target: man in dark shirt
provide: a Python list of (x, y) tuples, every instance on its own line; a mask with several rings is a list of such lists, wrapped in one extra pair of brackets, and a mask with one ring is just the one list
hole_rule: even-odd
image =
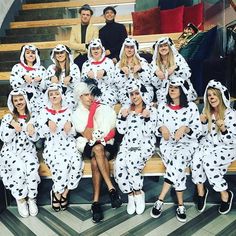
[(102, 43), (105, 48), (106, 52), (106, 56), (112, 59), (114, 63), (117, 63), (122, 45), (124, 41), (127, 36), (127, 32), (125, 26), (116, 22), (115, 21), (116, 11), (114, 7), (108, 6), (103, 10), (103, 14), (106, 21), (106, 25), (102, 27), (99, 31), (99, 38), (101, 39)]

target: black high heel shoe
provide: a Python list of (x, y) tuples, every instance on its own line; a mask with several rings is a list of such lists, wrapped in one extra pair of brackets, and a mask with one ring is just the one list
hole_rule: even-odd
[(61, 206), (61, 210), (64, 210), (62, 211), (66, 210), (69, 204), (68, 198), (68, 194), (67, 197), (63, 197), (63, 195), (61, 195), (61, 199), (60, 202)]
[(51, 199), (51, 205), (53, 210), (57, 212), (59, 212), (61, 209), (61, 205), (57, 206), (53, 205), (54, 204), (60, 204), (61, 202), (55, 195), (55, 194), (51, 189), (50, 193)]

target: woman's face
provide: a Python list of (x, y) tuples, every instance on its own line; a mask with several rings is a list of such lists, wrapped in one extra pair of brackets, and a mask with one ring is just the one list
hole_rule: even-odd
[(207, 93), (207, 97), (208, 101), (212, 108), (217, 108), (219, 106), (220, 102), (220, 100), (215, 91), (211, 89), (208, 89)]
[(59, 90), (51, 90), (50, 92), (49, 90), (48, 96), (49, 94), (49, 99), (52, 105), (57, 105), (61, 104), (62, 99), (61, 92), (60, 94)]
[(64, 62), (66, 59), (66, 53), (67, 55), (66, 51), (58, 51), (60, 52), (55, 52), (55, 57), (58, 62)]
[(27, 49), (25, 51), (25, 58), (27, 63), (32, 64), (33, 64), (36, 59), (36, 55), (35, 51), (34, 51)]
[(26, 102), (23, 95), (14, 95), (12, 98), (13, 105), (17, 110), (18, 111), (24, 111), (26, 107)]
[(170, 50), (168, 43), (164, 43), (164, 44), (159, 45), (158, 49), (159, 53), (161, 56), (165, 56), (168, 55), (168, 54)]
[(94, 97), (89, 93), (87, 93), (80, 96), (80, 101), (82, 102), (83, 106), (84, 106), (88, 109), (89, 109), (94, 99)]
[(143, 101), (139, 91), (138, 90), (134, 90), (136, 91), (133, 91), (130, 93), (131, 103), (135, 105), (136, 106), (137, 106), (143, 103)]
[(102, 53), (102, 49), (99, 45), (99, 47), (92, 47), (91, 50), (91, 54), (94, 60), (98, 60), (101, 59)]
[(135, 48), (132, 44), (132, 46), (125, 45), (124, 49), (125, 53), (125, 55), (129, 58), (134, 56), (135, 52)]
[(173, 101), (174, 100), (180, 98), (180, 90), (179, 86), (175, 86), (171, 85), (169, 87), (168, 93), (169, 91), (169, 95)]

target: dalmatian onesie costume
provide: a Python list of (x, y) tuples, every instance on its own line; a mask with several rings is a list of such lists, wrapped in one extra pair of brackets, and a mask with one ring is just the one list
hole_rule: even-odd
[[(17, 64), (13, 66), (11, 73), (10, 80), (10, 85), (11, 85), (13, 89), (23, 89), (26, 93), (30, 103), (32, 115), (37, 115), (43, 107), (44, 102), (44, 98), (43, 91), (45, 90), (45, 86), (46, 70), (43, 66), (41, 66), (38, 47), (37, 49), (34, 45), (26, 45), (22, 47), (21, 52), (20, 59), (20, 63)], [(34, 52), (35, 52), (36, 58), (35, 64), (31, 67), (28, 66), (25, 61), (25, 54), (26, 50), (30, 50)], [(24, 77), (26, 75), (31, 77), (32, 79), (32, 83), (27, 83)], [(34, 79), (38, 77), (42, 78), (39, 82)]]
[(192, 161), (192, 179), (195, 184), (204, 183), (207, 177), (209, 182), (213, 187), (216, 192), (220, 192), (224, 191), (228, 189), (228, 185), (224, 177), (230, 164), (236, 159), (236, 123), (235, 125), (236, 117), (236, 111), (230, 108), (230, 96), (227, 88), (217, 81), (211, 80), (208, 84), (205, 91), (204, 98), (205, 105), (208, 98), (207, 97), (207, 89), (211, 87), (220, 90), (223, 100), (224, 104), (227, 108), (225, 112), (224, 122), (225, 122), (226, 132), (217, 132), (217, 127), (215, 123), (215, 118), (213, 113), (212, 118), (212, 125), (210, 133), (208, 130), (208, 124), (203, 124), (203, 132), (204, 138), (201, 140), (199, 148), (196, 151), (194, 157)]
[[(162, 156), (162, 160), (166, 168), (166, 172), (164, 178), (168, 181), (172, 183), (176, 191), (182, 191), (186, 189), (186, 177), (185, 170), (189, 165), (193, 155), (195, 151), (198, 146), (198, 139), (201, 134), (201, 124), (198, 109), (195, 103), (189, 101), (187, 107), (183, 107), (171, 106), (165, 103), (161, 103), (158, 107), (157, 114), (158, 119), (157, 122), (156, 135), (160, 135), (159, 128), (164, 125), (169, 129), (171, 137), (166, 141), (162, 136), (160, 144), (160, 151)], [(168, 81), (168, 85), (166, 90), (166, 94), (168, 94), (169, 85), (177, 86), (181, 86), (182, 90), (187, 95), (190, 91), (188, 86), (185, 87), (186, 84), (183, 79), (178, 77), (174, 77), (171, 81)], [(190, 132), (185, 134), (178, 142), (173, 138), (175, 132), (182, 126), (186, 126), (190, 128)]]
[(135, 51), (135, 55), (138, 59), (140, 61), (141, 67), (140, 71), (138, 71), (137, 75), (130, 73), (127, 77), (122, 70), (120, 68), (120, 61), (116, 64), (115, 71), (115, 77), (114, 81), (118, 92), (118, 99), (122, 106), (126, 105), (127, 106), (131, 105), (130, 104), (130, 100), (128, 96), (127, 97), (127, 92), (129, 88), (138, 83), (139, 85), (143, 84), (146, 88), (148, 92), (148, 96), (150, 101), (154, 100), (153, 99), (153, 89), (151, 85), (150, 67), (149, 66), (146, 60), (143, 58), (138, 54), (137, 41), (131, 38), (126, 38), (122, 46), (120, 53), (120, 60), (125, 50), (125, 46), (134, 46)]
[[(20, 89), (16, 89), (11, 91), (8, 98), (8, 107), (11, 113), (4, 116), (1, 122), (0, 133), (0, 139), (4, 142), (0, 155), (0, 170), (2, 179), (4, 184), (6, 188), (10, 190), (14, 198), (17, 200), (23, 199), (27, 197), (31, 199), (36, 198), (38, 191), (37, 189), (40, 182), (40, 178), (38, 174), (39, 162), (36, 154), (36, 150), (35, 146), (33, 142), (38, 141), (38, 136), (36, 132), (31, 138), (26, 131), (27, 124), (31, 123), (34, 125), (34, 121), (32, 117), (29, 121), (26, 120), (28, 116), (19, 116), (17, 121), (20, 125), (22, 129), (20, 132), (16, 132), (16, 130), (10, 124), (13, 119), (13, 115), (14, 106), (11, 98), (15, 95), (23, 95), (26, 102), (26, 105), (30, 113), (30, 107), (28, 99), (26, 93)], [(24, 217), (28, 217), (28, 212), (27, 215), (21, 215)]]
[[(80, 154), (76, 148), (76, 144), (74, 136), (76, 134), (75, 130), (73, 126), (70, 132), (66, 134), (63, 129), (64, 126), (67, 121), (71, 121), (71, 110), (63, 105), (67, 105), (62, 94), (62, 89), (60, 85), (56, 84), (51, 84), (45, 94), (45, 99), (48, 105), (41, 111), (40, 116), (38, 120), (39, 129), (39, 133), (41, 138), (45, 138), (45, 148), (43, 152), (43, 157), (46, 163), (49, 167), (51, 171), (52, 175), (53, 185), (52, 189), (54, 193), (63, 193), (66, 187), (70, 190), (76, 189), (82, 176), (83, 163)], [(57, 90), (61, 92), (62, 98), (62, 109), (58, 111), (53, 110), (51, 103), (49, 100), (48, 93), (53, 90)], [(48, 123), (49, 119), (57, 124), (57, 129), (55, 133), (51, 133), (49, 129)]]
[[(170, 80), (176, 76), (186, 80), (188, 83), (189, 88), (191, 92), (188, 92), (188, 101), (192, 101), (196, 100), (197, 96), (197, 94), (193, 87), (193, 86), (189, 78), (190, 78), (191, 74), (191, 71), (187, 63), (180, 53), (179, 54), (172, 41), (169, 37), (162, 37), (155, 43), (154, 52), (151, 64), (150, 63), (151, 69), (151, 77), (153, 86), (156, 88), (156, 95), (158, 103), (165, 102), (166, 102), (166, 93), (165, 95), (167, 85), (167, 81)], [(168, 77), (168, 72), (166, 69), (165, 75), (166, 79), (162, 80), (158, 78), (156, 74), (156, 70), (159, 69), (157, 63), (156, 63), (158, 55), (159, 55), (158, 51), (158, 47), (162, 44), (164, 44), (167, 43), (172, 51), (172, 52), (174, 56), (174, 63), (175, 61), (177, 67), (174, 72), (173, 74)]]
[[(98, 88), (101, 90), (102, 94), (100, 98), (99, 97), (100, 102), (107, 105), (114, 106), (117, 102), (117, 93), (114, 84), (114, 72), (115, 70), (113, 61), (109, 58), (105, 56), (105, 48), (103, 47), (100, 39), (95, 39), (90, 42), (88, 49), (88, 60), (83, 64), (82, 69), (82, 81), (89, 78), (88, 77), (88, 73), (89, 71), (93, 71), (95, 75), (94, 79), (97, 83)], [(95, 48), (99, 46), (102, 50), (102, 55), (100, 59), (102, 59), (99, 61), (95, 61), (91, 53), (91, 48)], [(96, 78), (97, 72), (97, 71), (104, 70), (104, 76), (100, 79)]]
[[(59, 44), (52, 50), (51, 55), (51, 60), (52, 60), (54, 64), (50, 65), (47, 70), (47, 78), (46, 83), (47, 87), (52, 83), (51, 81), (51, 77), (56, 76), (59, 78), (59, 84), (61, 85), (63, 94), (68, 108), (72, 109), (72, 110), (76, 107), (76, 103), (74, 97), (74, 89), (80, 81), (80, 72), (79, 68), (73, 61), (73, 57), (71, 51), (67, 46), (60, 44)], [(56, 60), (55, 56), (56, 52), (62, 52), (62, 50), (66, 52), (69, 58), (70, 68), (69, 72), (70, 71), (69, 75), (71, 78), (70, 83), (67, 85), (64, 84), (64, 80), (66, 76), (65, 71), (66, 73), (65, 68), (58, 77), (57, 75)]]
[[(116, 158), (114, 171), (115, 179), (123, 193), (130, 193), (136, 191), (142, 190), (143, 186), (143, 177), (141, 173), (148, 159), (152, 156), (154, 152), (156, 139), (155, 134), (155, 130), (157, 117), (157, 113), (156, 108), (149, 106), (150, 102), (150, 98), (148, 92), (144, 86), (136, 85), (130, 89), (130, 92), (137, 90), (140, 92), (143, 101), (146, 106), (146, 108), (150, 113), (150, 118), (144, 118), (141, 113), (137, 114), (134, 111), (127, 116), (128, 117), (123, 117), (121, 111), (118, 116), (117, 123), (117, 129), (119, 133), (124, 135), (120, 147), (120, 149)], [(139, 195), (134, 195), (134, 201), (136, 201), (136, 205), (142, 205), (138, 203), (140, 197), (144, 198), (144, 191)], [(144, 208), (140, 208), (136, 207), (136, 213), (141, 214), (145, 208), (144, 204)], [(132, 210), (127, 207), (127, 212), (130, 214), (134, 214), (135, 208)], [(129, 202), (133, 200), (131, 198), (129, 195)]]

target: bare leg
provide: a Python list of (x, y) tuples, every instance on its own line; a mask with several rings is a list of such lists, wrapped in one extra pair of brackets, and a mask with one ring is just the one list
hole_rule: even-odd
[(183, 205), (183, 191), (176, 191), (177, 198), (178, 204), (179, 205)]
[(96, 159), (93, 157), (91, 160), (92, 177), (93, 187), (93, 200), (94, 202), (98, 202), (99, 200), (101, 184), (101, 174), (98, 168)]
[(229, 195), (227, 191), (222, 191), (221, 193), (220, 191), (221, 199), (222, 201), (227, 202), (229, 198)]
[(108, 170), (107, 169), (108, 162), (106, 157), (105, 155), (104, 148), (101, 144), (97, 144), (99, 145), (94, 146), (93, 151), (94, 151), (97, 164), (99, 170), (109, 190), (113, 189), (114, 187), (112, 183), (110, 178), (110, 174)]
[(69, 194), (69, 189), (67, 188), (64, 189), (66, 190), (62, 193), (62, 197), (67, 198), (68, 192)]
[(204, 184), (197, 184), (197, 186), (198, 196), (202, 196), (200, 197), (204, 196), (205, 193)]
[(162, 200), (163, 201), (171, 186), (172, 185), (166, 182), (164, 182), (162, 189), (162, 190), (159, 196), (159, 200)]

